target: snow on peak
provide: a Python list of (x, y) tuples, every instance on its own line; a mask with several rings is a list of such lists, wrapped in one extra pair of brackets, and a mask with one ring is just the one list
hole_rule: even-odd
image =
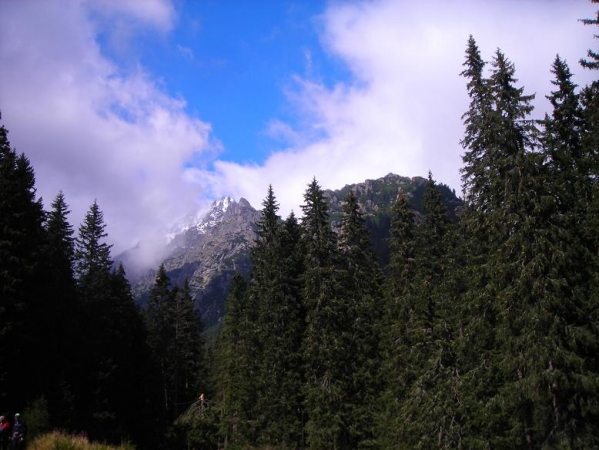
[(205, 233), (207, 229), (209, 229), (213, 227), (222, 221), (224, 215), (230, 206), (235, 202), (233, 198), (227, 196), (213, 202), (211, 209), (204, 217), (196, 226), (197, 231), (200, 233)]
[(195, 227), (198, 232), (203, 234), (209, 229), (221, 222), (226, 212), (235, 201), (232, 197), (226, 196), (213, 202), (210, 208), (206, 213), (204, 210), (189, 215), (184, 219), (175, 224), (167, 235), (167, 243), (171, 242), (176, 236), (189, 230)]

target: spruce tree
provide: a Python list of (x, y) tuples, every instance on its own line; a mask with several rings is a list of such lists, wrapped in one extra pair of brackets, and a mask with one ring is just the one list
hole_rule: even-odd
[(259, 442), (281, 448), (287, 447), (294, 448), (298, 445), (301, 434), (301, 363), (300, 346), (304, 329), (300, 294), (297, 283), (299, 275), (297, 265), (292, 261), (296, 252), (292, 234), (287, 233), (277, 213), (278, 207), (272, 188), (271, 186), (263, 203), (262, 215), (257, 224), (257, 237), (252, 252), (252, 262), (253, 270), (250, 290), (258, 307), (257, 325), (257, 346), (261, 351), (256, 378), (258, 385), (256, 396), (256, 414), (260, 436), (258, 438)]
[(157, 379), (147, 341), (147, 333), (141, 312), (135, 302), (123, 266), (120, 264), (110, 275), (110, 297), (105, 305), (105, 329), (102, 336), (102, 343), (106, 350), (105, 357), (112, 366), (106, 392), (110, 403), (110, 407), (117, 420), (115, 427), (105, 432), (104, 438), (112, 442), (118, 442), (124, 439), (130, 440), (140, 447), (148, 448), (156, 445), (160, 438), (160, 424), (156, 421), (159, 414), (159, 391), (156, 384)]
[[(514, 67), (498, 50), (489, 81), (493, 105), (489, 119), (494, 138), (486, 142), (482, 156), (487, 170), (487, 189), (479, 192), (486, 201), (467, 204), (465, 227), (486, 252), (486, 259), (474, 259), (469, 292), (464, 296), (463, 314), (467, 314), (458, 355), (461, 365), (461, 399), (467, 413), (462, 444), (470, 447), (490, 445), (499, 448), (588, 448), (596, 445), (594, 426), (585, 425), (597, 420), (583, 421), (595, 415), (588, 405), (595, 402), (594, 386), (597, 378), (586, 349), (595, 348), (596, 340), (593, 309), (588, 302), (588, 277), (580, 260), (579, 248), (554, 201), (559, 179), (548, 177), (546, 169), (553, 174), (560, 173), (560, 162), (550, 154), (548, 167), (543, 166), (544, 154), (537, 152), (537, 130), (528, 116), (532, 110), (531, 96), (524, 96), (522, 88), (515, 88)], [(565, 166), (576, 167), (571, 160), (565, 162)], [(486, 237), (476, 229), (486, 231)]]
[(172, 297), (169, 278), (162, 263), (157, 270), (154, 284), (150, 292), (147, 307), (145, 311), (145, 321), (148, 334), (148, 343), (154, 358), (160, 378), (162, 410), (161, 422), (165, 425), (174, 419), (174, 402), (172, 389), (173, 383), (171, 370), (171, 344), (174, 340), (174, 330), (171, 326), (173, 319)]
[(35, 178), (34, 171), (25, 154), (18, 155), (10, 146), (8, 132), (4, 126), (0, 126), (0, 331), (0, 353), (5, 364), (0, 365), (0, 401), (9, 408), (22, 408), (26, 402), (41, 394), (44, 384), (45, 363), (41, 368), (37, 360), (47, 361), (44, 355), (47, 350), (41, 328), (44, 319), (36, 312), (42, 306), (45, 299), (40, 270), (41, 249), (43, 245), (43, 226), (44, 215), (41, 199), (36, 199)]
[(254, 338), (254, 312), (249, 299), (247, 284), (240, 274), (236, 273), (233, 277), (226, 305), (226, 310), (223, 320), (223, 327), (216, 344), (217, 384), (218, 398), (221, 414), (220, 431), (225, 447), (242, 448), (256, 442), (254, 413), (255, 403), (256, 381), (255, 377), (258, 354), (256, 350)]
[(349, 300), (343, 289), (342, 283), (345, 278), (340, 262), (337, 241), (329, 222), (328, 201), (315, 178), (304, 193), (303, 218), (302, 223), (305, 254), (304, 293), (304, 303), (306, 310), (306, 331), (303, 343), (306, 375), (306, 380), (303, 392), (305, 397), (305, 408), (309, 413), (309, 419), (306, 425), (308, 446), (313, 449), (325, 448), (330, 449), (348, 448), (350, 444), (349, 424), (344, 409), (350, 390), (350, 371), (352, 354), (348, 350), (351, 346), (351, 337), (347, 324), (349, 313)]
[[(599, 69), (599, 53), (590, 49), (587, 52), (588, 59), (584, 58), (580, 60), (580, 63), (584, 68), (596, 70)], [(591, 19), (580, 19), (584, 25), (595, 25), (599, 26), (599, 10), (598, 10), (595, 18)], [(592, 3), (599, 3), (599, 0), (591, 0)], [(594, 35), (595, 38), (599, 38), (599, 35)]]
[(382, 367), (383, 387), (381, 394), (381, 408), (379, 421), (379, 440), (382, 448), (396, 448), (401, 444), (399, 432), (402, 422), (399, 409), (405, 397), (406, 383), (404, 373), (407, 367), (402, 337), (406, 335), (406, 326), (410, 316), (411, 300), (414, 290), (413, 280), (416, 273), (415, 259), (416, 255), (415, 242), (415, 216), (404, 193), (400, 191), (391, 209), (390, 248), (390, 261), (385, 289), (385, 304), (381, 327), (383, 363)]
[(190, 290), (189, 283), (185, 280), (183, 287), (175, 291), (174, 300), (174, 324), (174, 340), (171, 346), (171, 351), (175, 358), (174, 363), (174, 391), (175, 417), (178, 417), (187, 406), (198, 398), (206, 389), (206, 365), (204, 350), (205, 343), (202, 337), (203, 325), (196, 309)]
[(53, 376), (47, 376), (51, 380), (51, 387), (47, 390), (49, 411), (56, 426), (67, 427), (74, 427), (77, 414), (74, 408), (73, 395), (73, 386), (77, 384), (77, 379), (83, 376), (80, 355), (87, 350), (82, 346), (80, 337), (85, 331), (80, 325), (84, 318), (84, 312), (78, 297), (74, 275), (74, 233), (72, 225), (68, 221), (69, 210), (62, 192), (59, 192), (52, 204), (52, 208), (46, 216), (45, 229), (45, 240), (43, 248), (44, 275), (48, 308), (40, 312), (45, 316), (44, 322), (48, 328), (47, 343), (53, 348), (50, 352), (53, 368)]
[(590, 200), (592, 182), (590, 163), (591, 155), (586, 154), (583, 147), (584, 125), (583, 112), (576, 87), (572, 80), (572, 75), (566, 62), (557, 56), (550, 71), (555, 77), (552, 83), (558, 89), (547, 96), (552, 107), (552, 115), (546, 115), (543, 125), (543, 153), (545, 157), (545, 166), (548, 171), (547, 176), (551, 181), (551, 187), (557, 191), (551, 193), (557, 204), (557, 209), (567, 222), (563, 225), (573, 230), (582, 223), (584, 213)]
[(343, 203), (343, 212), (339, 242), (339, 246), (346, 277), (343, 281), (344, 295), (348, 304), (346, 323), (350, 346), (349, 351), (353, 356), (350, 365), (346, 367), (346, 376), (352, 380), (348, 387), (347, 398), (342, 408), (348, 428), (347, 448), (363, 448), (373, 444), (375, 433), (374, 414), (378, 405), (378, 393), (380, 389), (380, 381), (379, 366), (380, 362), (379, 335), (379, 327), (383, 301), (382, 286), (382, 273), (379, 267), (368, 236), (368, 231), (355, 194), (351, 190)]
[(107, 292), (106, 285), (113, 262), (110, 255), (111, 246), (105, 240), (107, 236), (103, 213), (95, 200), (84, 217), (84, 221), (79, 228), (75, 251), (75, 271), (81, 293), (86, 302), (93, 302)]

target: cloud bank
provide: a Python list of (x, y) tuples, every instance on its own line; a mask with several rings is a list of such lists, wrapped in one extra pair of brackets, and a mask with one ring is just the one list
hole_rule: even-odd
[[(257, 208), (271, 183), (284, 215), (299, 211), (306, 185), (315, 177), (324, 188), (338, 188), (391, 172), (406, 176), (425, 176), (430, 169), (437, 180), (460, 190), (462, 115), (468, 104), (465, 82), (460, 76), (468, 35), (475, 35), (484, 57), (490, 61), (497, 46), (515, 63), (520, 85), (525, 85), (527, 94), (536, 92), (539, 119), (547, 106), (544, 97), (552, 89), (549, 68), (557, 53), (567, 60), (580, 86), (589, 82), (593, 75), (580, 69), (577, 62), (593, 44), (592, 30), (578, 23), (578, 19), (594, 15), (594, 5), (587, 1), (565, 2), (551, 0), (430, 2), (385, 0), (329, 3), (315, 20), (323, 47), (332, 63), (344, 67), (348, 77), (334, 84), (320, 79), (309, 49), (305, 49), (306, 74), (289, 74), (287, 97), (294, 119), (286, 122), (277, 116), (255, 134), (266, 133), (285, 145), (273, 152), (263, 162), (252, 164), (230, 161), (207, 121), (189, 114), (185, 99), (169, 96), (159, 75), (150, 73), (135, 59), (134, 36), (149, 35), (158, 40), (167, 36), (178, 24), (176, 9), (169, 0), (127, 1), (21, 1), (0, 2), (0, 107), (14, 147), (28, 155), (36, 171), (38, 190), (47, 206), (61, 189), (73, 211), (72, 222), (76, 227), (95, 198), (104, 212), (110, 237), (118, 252), (144, 239), (156, 239), (172, 221), (222, 195), (244, 196)], [(179, 52), (201, 58), (187, 47), (177, 46)], [(201, 114), (201, 105), (192, 105)]]
[[(327, 85), (319, 80), (296, 76), (289, 97), (304, 127), (297, 129), (280, 122), (271, 123), (278, 136), (288, 136), (290, 144), (285, 151), (272, 154), (260, 167), (220, 161), (215, 164), (217, 178), (223, 190), (246, 195), (254, 205), (265, 195), (267, 182), (272, 184), (284, 210), (297, 209), (307, 185), (314, 176), (326, 188), (337, 188), (369, 178), (379, 178), (391, 172), (405, 176), (426, 176), (430, 169), (436, 179), (461, 192), (460, 170), (463, 151), (459, 143), (463, 135), (462, 116), (469, 104), (464, 81), (460, 76), (467, 40), (471, 33), (477, 41), (485, 59), (490, 61), (498, 47), (515, 63), (520, 85), (524, 85), (527, 93), (537, 93), (535, 117), (542, 118), (547, 106), (545, 97), (552, 89), (550, 67), (557, 53), (568, 61), (579, 85), (590, 83), (593, 74), (582, 70), (577, 62), (593, 43), (591, 30), (577, 22), (582, 17), (593, 17), (594, 6), (588, 2), (528, 1), (495, 1), (427, 2), (383, 0), (368, 2), (335, 2), (328, 7), (319, 19), (322, 44), (331, 56), (347, 67), (352, 76), (349, 82)], [(307, 143), (297, 137), (317, 135)]]
[(196, 201), (199, 186), (190, 184), (184, 175), (191, 160), (201, 163), (205, 154), (211, 159), (220, 148), (208, 124), (185, 113), (185, 100), (167, 97), (156, 80), (141, 67), (124, 70), (103, 55), (97, 42), (99, 33), (116, 20), (119, 24), (108, 38), (120, 41), (119, 46), (126, 47), (127, 28), (132, 31), (144, 29), (164, 33), (173, 26), (174, 12), (169, 2), (157, 1), (131, 2), (3, 2), (0, 8), (2, 23), (0, 30), (0, 65), (4, 68), (0, 77), (0, 106), (12, 145), (30, 158), (36, 172), (38, 190), (47, 208), (56, 194), (62, 189), (72, 210), (72, 221), (76, 227), (95, 198), (104, 212), (110, 238), (118, 251), (134, 244), (137, 240), (150, 238), (175, 217), (183, 215)]

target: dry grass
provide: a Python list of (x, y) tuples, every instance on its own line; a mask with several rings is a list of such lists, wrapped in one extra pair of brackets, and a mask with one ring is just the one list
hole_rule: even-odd
[(28, 450), (135, 450), (134, 446), (130, 444), (123, 444), (119, 446), (113, 446), (91, 442), (84, 436), (78, 435), (70, 435), (56, 431), (38, 437), (30, 443), (27, 447)]

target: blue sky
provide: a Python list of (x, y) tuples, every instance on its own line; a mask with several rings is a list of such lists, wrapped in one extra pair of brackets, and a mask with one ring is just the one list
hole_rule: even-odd
[(272, 0), (121, 0), (0, 0), (0, 110), (13, 147), (29, 156), (36, 171), (38, 191), (47, 206), (61, 189), (73, 211), (71, 219), (76, 227), (95, 198), (104, 212), (110, 236), (117, 252), (141, 240), (157, 240), (174, 220), (201, 209), (220, 196), (245, 197), (258, 208), (271, 183), (285, 217), (292, 210), (298, 215), (307, 184), (315, 177), (323, 187), (332, 189), (393, 173), (405, 176), (426, 176), (429, 169), (435, 178), (460, 192), (462, 116), (468, 105), (465, 82), (460, 76), (468, 35), (473, 34), (485, 59), (490, 60), (498, 46), (515, 65), (520, 86), (537, 95), (534, 118), (541, 118), (548, 107), (544, 97), (552, 90), (549, 68), (557, 53), (567, 60), (579, 85), (588, 84), (595, 75), (577, 66), (588, 48), (598, 48), (593, 29), (579, 24), (578, 19), (596, 15), (596, 6), (586, 0), (429, 0), (276, 1)]

